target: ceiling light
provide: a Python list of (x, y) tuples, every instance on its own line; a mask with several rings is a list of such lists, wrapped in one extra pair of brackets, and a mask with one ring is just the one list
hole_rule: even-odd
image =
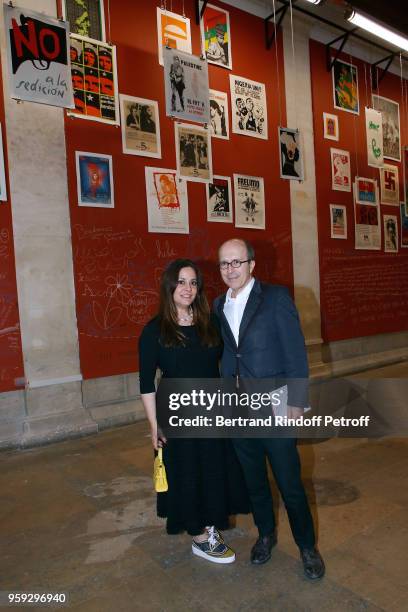
[(408, 39), (390, 29), (367, 17), (361, 13), (352, 9), (350, 12), (346, 13), (345, 18), (352, 24), (365, 30), (378, 37), (383, 39), (401, 49), (408, 51)]
[(324, 0), (306, 0), (306, 1), (315, 5), (321, 4), (320, 3)]

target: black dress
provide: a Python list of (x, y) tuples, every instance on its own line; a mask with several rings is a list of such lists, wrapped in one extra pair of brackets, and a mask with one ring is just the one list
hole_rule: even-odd
[[(230, 440), (216, 439), (169, 439), (163, 451), (169, 489), (166, 493), (159, 493), (157, 497), (157, 516), (167, 518), (167, 533), (174, 534), (186, 531), (191, 535), (199, 535), (205, 526), (214, 525), (220, 530), (228, 528), (228, 516), (233, 514), (250, 512), (249, 500), (241, 468)], [(141, 335), (139, 343), (140, 367), (140, 393), (150, 393), (155, 391), (154, 380), (157, 367), (161, 370), (163, 377), (174, 378), (219, 378), (218, 362), (221, 356), (222, 346), (208, 347), (202, 345), (195, 326), (181, 327), (186, 339), (186, 347), (165, 347), (160, 341), (159, 319), (155, 318), (146, 325)]]

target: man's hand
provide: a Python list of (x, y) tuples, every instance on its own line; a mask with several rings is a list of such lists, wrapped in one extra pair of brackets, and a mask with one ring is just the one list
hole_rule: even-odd
[(304, 409), (302, 408), (291, 406), (288, 405), (287, 408), (287, 414), (288, 418), (297, 418), (304, 415)]

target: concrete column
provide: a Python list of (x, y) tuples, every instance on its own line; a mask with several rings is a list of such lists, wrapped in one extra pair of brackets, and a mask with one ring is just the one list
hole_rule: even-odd
[(312, 369), (320, 369), (322, 365), (321, 352), (322, 345), (320, 311), (320, 288), (318, 242), (316, 189), (314, 142), (309, 43), (310, 21), (293, 17), (293, 41), (290, 15), (288, 14), (284, 21), (283, 33), (287, 127), (300, 129), (303, 148), (304, 174), (304, 182), (290, 181), (292, 234), (295, 298), (299, 311)]
[[(26, 102), (18, 103), (9, 96), (3, 14), (1, 10), (0, 24), (2, 61), (10, 184), (10, 197), (12, 208), (17, 283), (26, 384), (25, 398), (26, 418), (23, 427), (25, 438), (41, 438), (41, 431), (51, 435), (53, 430), (67, 431), (90, 426), (89, 418), (82, 406), (77, 327), (76, 320), (70, 221), (69, 215), (63, 109)], [(17, 5), (56, 17), (56, 0), (21, 0)]]

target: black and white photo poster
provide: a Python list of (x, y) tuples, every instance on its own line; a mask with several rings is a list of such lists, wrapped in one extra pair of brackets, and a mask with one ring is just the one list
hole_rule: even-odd
[(264, 186), (264, 181), (262, 177), (258, 177), (236, 174), (234, 174), (235, 219), (235, 226), (239, 228), (265, 229), (265, 209)]
[(207, 222), (215, 222), (232, 223), (233, 219), (232, 209), (231, 188), (231, 181), (230, 177), (220, 176), (215, 176), (214, 174), (212, 182), (206, 184), (207, 206)]
[(177, 169), (177, 174), (180, 179), (199, 182), (210, 182), (212, 179), (212, 166), (211, 139), (209, 130), (199, 126), (188, 124), (175, 123), (175, 138)]
[(207, 61), (199, 57), (172, 49), (164, 47), (163, 51), (166, 109), (166, 114), (179, 119), (193, 121), (199, 123), (209, 123), (209, 101), (208, 68)]
[(300, 140), (300, 134), (299, 130), (279, 127), (280, 165), (280, 175), (282, 179), (297, 180), (303, 180), (303, 158)]
[(228, 101), (228, 95), (224, 92), (209, 90), (210, 98), (210, 124), (211, 136), (214, 137), (224, 139), (229, 139), (229, 124)]
[(236, 75), (230, 75), (230, 86), (232, 117), (232, 132), (238, 134), (264, 139), (268, 139), (268, 128), (265, 85)]
[(159, 116), (158, 105), (157, 101), (120, 94), (120, 103), (122, 142), (123, 153), (159, 158), (161, 157), (161, 150)]

